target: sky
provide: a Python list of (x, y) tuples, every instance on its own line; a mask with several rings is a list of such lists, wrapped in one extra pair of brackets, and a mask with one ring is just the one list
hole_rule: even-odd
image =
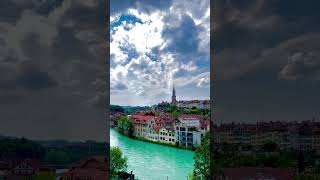
[(243, 1), (233, 0), (215, 0), (212, 6), (214, 13), (211, 21), (214, 36), (211, 40), (213, 44), (212, 48), (213, 54), (214, 70), (213, 89), (215, 122), (234, 122), (279, 121), (294, 121), (308, 120), (315, 118), (319, 120), (320, 116), (320, 48), (320, 13), (318, 9), (320, 2), (316, 0), (301, 1), (297, 0), (247, 0)]
[(153, 1), (141, 0), (137, 1), (115, 0), (111, 0), (110, 5), (110, 100), (111, 104), (140, 106), (151, 105), (165, 101), (171, 101), (172, 90), (173, 84), (176, 90), (177, 100), (204, 99), (209, 99), (210, 95), (210, 0), (195, 0), (191, 1), (179, 0), (171, 0)]
[(0, 5), (0, 135), (31, 138), (36, 139), (96, 140), (105, 142), (108, 138), (108, 128), (105, 114), (108, 98), (106, 90), (106, 74), (107, 43), (105, 39), (106, 15), (109, 8), (106, 1), (86, 0), (45, 0), (41, 1), (3, 0)]
[[(46, 0), (42, 1), (2, 0), (0, 6), (0, 135), (6, 135), (36, 139), (58, 139), (81, 140), (92, 139), (102, 141), (108, 140), (108, 125), (105, 112), (108, 102), (119, 104), (146, 105), (170, 99), (173, 81), (176, 87), (178, 100), (192, 98), (209, 98), (209, 42), (213, 43), (211, 60), (214, 66), (210, 74), (214, 76), (211, 80), (215, 121), (243, 121), (250, 122), (262, 120), (302, 120), (319, 117), (320, 97), (320, 57), (320, 32), (318, 0), (301, 1), (297, 0), (260, 0), (256, 1), (218, 0), (212, 1), (212, 19), (208, 15), (209, 1), (164, 1), (112, 1), (110, 8), (105, 0)], [(110, 9), (112, 28), (108, 29), (106, 18)], [(112, 52), (109, 60), (108, 46)], [(111, 97), (108, 92), (109, 78)], [(212, 33), (209, 39), (209, 24)], [(110, 31), (112, 37), (105, 36)]]

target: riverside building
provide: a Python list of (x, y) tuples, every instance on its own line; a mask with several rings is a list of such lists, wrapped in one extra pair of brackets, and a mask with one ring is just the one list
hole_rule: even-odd
[(152, 113), (146, 112), (137, 112), (128, 118), (134, 123), (134, 129), (133, 136), (143, 138), (154, 142), (158, 142), (181, 146), (186, 147), (193, 147), (197, 146), (201, 144), (201, 138), (204, 136), (205, 132), (209, 130), (209, 123), (204, 116), (200, 115), (193, 115), (188, 114), (180, 116), (176, 119), (167, 113), (157, 116)]
[(178, 118), (178, 122), (175, 125), (175, 130), (176, 142), (181, 146), (190, 147), (197, 146), (201, 144), (201, 139), (204, 135), (207, 129), (203, 127), (203, 123), (204, 117), (200, 115), (195, 115), (185, 114), (187, 115), (182, 115)]
[(312, 121), (290, 122), (271, 122), (262, 122), (254, 124), (238, 123), (239, 124), (234, 123), (222, 124), (213, 128), (214, 134), (214, 140), (215, 144), (226, 144), (235, 145), (239, 144), (246, 145), (250, 145), (254, 147), (261, 147), (264, 143), (272, 142), (276, 144), (281, 149), (289, 149), (296, 150), (309, 151), (314, 150), (320, 153), (320, 122)]

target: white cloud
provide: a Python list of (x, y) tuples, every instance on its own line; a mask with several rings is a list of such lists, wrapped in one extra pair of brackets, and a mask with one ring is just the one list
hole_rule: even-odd
[[(209, 54), (210, 16), (209, 6), (205, 7), (208, 2), (204, 3), (202, 1), (191, 4), (184, 1), (175, 0), (170, 9), (161, 11), (156, 10), (147, 14), (137, 9), (128, 9), (121, 14), (129, 14), (142, 20), (142, 24), (138, 22), (133, 24), (125, 21), (115, 27), (111, 30), (110, 53), (112, 57), (111, 62), (112, 66), (110, 71), (111, 87), (115, 87), (116, 84), (120, 82), (126, 85), (127, 89), (111, 89), (111, 103), (139, 105), (153, 104), (165, 100), (170, 100), (171, 93), (173, 82), (177, 88), (191, 85), (196, 88), (207, 88), (210, 81), (209, 72), (205, 72), (198, 66), (193, 57), (187, 57), (176, 52), (172, 52), (166, 48), (170, 43), (161, 36), (165, 28), (170, 28), (179, 26), (183, 16), (188, 13), (195, 23), (199, 31), (199, 46), (198, 52)], [(116, 14), (110, 18), (111, 23), (115, 23), (119, 20), (120, 14)], [(175, 77), (174, 74), (182, 70), (188, 75), (181, 77)], [(201, 2), (201, 12), (193, 7), (191, 11), (186, 11), (191, 6), (198, 6)], [(155, 56), (151, 58), (150, 54)], [(157, 49), (154, 53), (154, 48)]]
[(181, 77), (174, 80), (174, 82), (175, 86), (180, 87), (187, 86), (191, 84), (195, 84), (198, 87), (208, 87), (210, 83), (210, 72), (204, 72), (200, 74), (199, 74), (196, 76), (190, 76), (192, 75), (185, 77)]
[(61, 18), (70, 7), (72, 2), (68, 1), (64, 1), (61, 6), (52, 11), (47, 17), (36, 14), (34, 11), (27, 9), (22, 12), (21, 17), (14, 25), (7, 23), (0, 23), (2, 31), (0, 38), (4, 38), (6, 45), (6, 49), (2, 49), (2, 52), (9, 54), (14, 54), (14, 56), (21, 60), (26, 60), (26, 56), (22, 49), (21, 45), (21, 41), (23, 41), (25, 37), (28, 37), (28, 35), (34, 35), (39, 36), (39, 43), (43, 46), (50, 47), (53, 43), (54, 39), (57, 35), (57, 26), (60, 22)]

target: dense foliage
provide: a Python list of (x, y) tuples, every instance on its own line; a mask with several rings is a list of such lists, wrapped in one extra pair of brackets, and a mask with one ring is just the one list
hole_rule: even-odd
[(202, 139), (201, 144), (201, 145), (196, 149), (194, 157), (195, 162), (194, 166), (194, 170), (193, 174), (192, 179), (198, 179), (209, 180), (210, 178), (210, 138), (210, 134), (211, 133), (207, 132)]
[(103, 155), (109, 150), (108, 146), (104, 143), (96, 143), (72, 142), (62, 141), (59, 144), (58, 141), (32, 141), (25, 138), (4, 138), (0, 140), (0, 158), (17, 158), (22, 159), (31, 158), (40, 159), (42, 162), (59, 167), (68, 167), (72, 163), (77, 161), (83, 157), (90, 155)]
[(121, 116), (116, 122), (118, 126), (118, 131), (123, 134), (128, 135), (130, 137), (134, 136), (133, 135), (134, 128), (133, 126), (133, 122), (129, 120), (127, 116)]
[(38, 143), (29, 140), (25, 138), (19, 138), (21, 139), (13, 138), (5, 138), (0, 140), (0, 157), (4, 157), (11, 158), (11, 157), (18, 158), (37, 158), (42, 159), (45, 155), (45, 148)]
[(124, 113), (125, 111), (125, 110), (122, 106), (116, 105), (111, 105), (110, 107), (110, 111), (113, 112), (120, 112)]
[(125, 113), (130, 115), (131, 114), (138, 111), (151, 111), (151, 108), (148, 106), (121, 106), (125, 109), (124, 110)]
[(124, 156), (120, 148), (118, 147), (111, 147), (110, 154), (110, 172), (111, 176), (116, 176), (119, 172), (123, 172), (126, 171), (127, 167), (127, 157)]
[(180, 108), (176, 106), (172, 105), (171, 105), (167, 107), (166, 110), (167, 113), (171, 113), (174, 117), (176, 117), (182, 114), (191, 114), (204, 115), (208, 117), (210, 117), (210, 110), (208, 109), (204, 109), (194, 108), (196, 107), (189, 109), (191, 108)]
[(45, 161), (51, 163), (49, 164), (54, 164), (58, 166), (63, 166), (67, 165), (72, 162), (71, 159), (70, 154), (65, 151), (61, 150), (56, 150), (52, 149), (47, 152), (45, 157)]

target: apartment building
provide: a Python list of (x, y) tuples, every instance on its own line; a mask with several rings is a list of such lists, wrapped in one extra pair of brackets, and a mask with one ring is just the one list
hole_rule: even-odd
[(162, 143), (174, 144), (176, 143), (175, 138), (175, 134), (174, 127), (171, 125), (168, 125), (164, 126), (160, 129), (159, 134), (159, 141)]
[(188, 147), (197, 146), (201, 144), (201, 139), (206, 131), (207, 130), (201, 129), (201, 122), (205, 118), (201, 115), (194, 115), (186, 114), (178, 117), (178, 121), (175, 125), (175, 131), (176, 141), (178, 145)]

